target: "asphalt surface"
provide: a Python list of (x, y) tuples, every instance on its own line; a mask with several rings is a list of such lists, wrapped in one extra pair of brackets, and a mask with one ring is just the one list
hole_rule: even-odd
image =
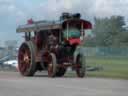
[(47, 75), (42, 75), (38, 74), (34, 77), (22, 77), (19, 73), (13, 72), (0, 72), (0, 96), (128, 96), (128, 80), (117, 80), (98, 78), (83, 78), (83, 79), (75, 77), (71, 77), (53, 78), (48, 78)]

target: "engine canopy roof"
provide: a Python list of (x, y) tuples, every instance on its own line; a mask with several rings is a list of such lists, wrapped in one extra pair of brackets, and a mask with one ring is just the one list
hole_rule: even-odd
[(83, 23), (83, 28), (86, 29), (91, 29), (92, 28), (92, 24), (88, 21), (81, 19), (65, 19), (67, 20), (59, 21), (40, 21), (34, 22), (31, 24), (27, 24), (18, 26), (18, 29), (17, 27), (16, 32), (19, 32), (17, 33), (22, 32), (34, 32), (32, 31), (37, 32), (41, 30), (43, 31), (44, 30), (48, 30), (59, 29), (63, 29), (63, 25), (64, 26), (68, 23), (72, 24), (75, 23), (79, 24)]

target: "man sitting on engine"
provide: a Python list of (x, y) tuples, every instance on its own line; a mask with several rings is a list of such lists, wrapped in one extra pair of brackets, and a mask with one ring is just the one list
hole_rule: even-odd
[(57, 39), (55, 35), (51, 32), (50, 31), (48, 38), (48, 47), (49, 49), (53, 49), (57, 44)]

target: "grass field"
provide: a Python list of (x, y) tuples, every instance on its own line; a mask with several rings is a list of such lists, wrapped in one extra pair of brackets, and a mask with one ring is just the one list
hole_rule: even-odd
[(98, 67), (102, 68), (102, 70), (96, 71), (89, 71), (87, 72), (87, 76), (92, 77), (100, 77), (115, 78), (128, 79), (128, 61), (127, 57), (86, 57), (86, 62), (87, 66)]
[[(94, 71), (87, 71), (87, 77), (95, 77), (108, 78), (112, 78), (116, 79), (114, 78), (121, 79), (128, 79), (128, 59), (127, 59), (128, 57), (86, 57), (86, 64), (87, 66), (100, 68), (100, 70)], [(65, 75), (68, 76), (76, 76), (73, 71), (73, 73), (71, 72), (67, 72), (69, 73)]]

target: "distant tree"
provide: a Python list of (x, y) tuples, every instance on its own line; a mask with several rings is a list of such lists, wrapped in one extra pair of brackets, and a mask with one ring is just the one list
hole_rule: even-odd
[(123, 26), (125, 25), (124, 17), (120, 16), (113, 16), (109, 18), (101, 18), (103, 19), (99, 18), (95, 18), (95, 22), (93, 30), (93, 33), (97, 36), (95, 37), (96, 43), (96, 45), (99, 46), (118, 46), (120, 45), (121, 37), (120, 37), (123, 31), (124, 33), (125, 29)]
[(126, 47), (128, 46), (128, 31), (124, 32), (123, 33), (119, 35), (120, 41), (120, 45)]

